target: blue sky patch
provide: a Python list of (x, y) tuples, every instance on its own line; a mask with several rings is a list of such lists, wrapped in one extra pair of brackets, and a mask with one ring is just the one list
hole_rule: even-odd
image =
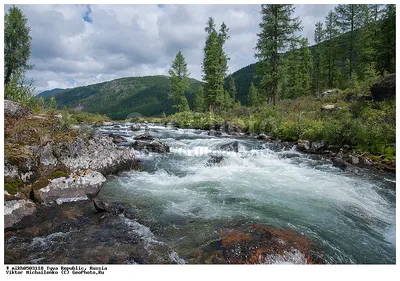
[(86, 7), (87, 9), (82, 18), (83, 18), (84, 21), (91, 23), (93, 22), (91, 15), (92, 13), (91, 7), (90, 5), (86, 5)]

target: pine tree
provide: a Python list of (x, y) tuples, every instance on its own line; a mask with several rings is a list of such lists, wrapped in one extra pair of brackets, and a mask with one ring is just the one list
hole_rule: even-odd
[(187, 99), (185, 95), (182, 95), (181, 97), (181, 101), (179, 107), (179, 111), (181, 112), (185, 112), (190, 111), (190, 109)]
[(193, 105), (193, 111), (198, 112), (203, 112), (204, 104), (204, 91), (202, 86), (200, 86), (195, 95)]
[(232, 77), (230, 81), (229, 88), (229, 93), (233, 104), (236, 101), (237, 91), (235, 84), (235, 81), (233, 77)]
[(306, 95), (310, 93), (311, 87), (312, 62), (311, 50), (310, 50), (308, 44), (309, 46), (308, 39), (303, 37), (300, 41), (300, 48), (298, 53), (299, 59), (298, 67), (299, 79), (300, 83), (299, 94), (302, 95)]
[(382, 75), (386, 72), (391, 73), (395, 73), (396, 69), (396, 5), (391, 4), (387, 4), (383, 12), (383, 17), (381, 29), (380, 33), (379, 44), (380, 45), (379, 50), (377, 54), (377, 69)]
[(260, 62), (257, 72), (258, 72), (258, 76), (262, 78), (261, 83), (262, 90), (266, 96), (270, 94), (267, 89), (272, 88), (273, 90), (273, 104), (277, 106), (278, 100), (279, 74), (279, 60), (280, 62), (279, 52), (285, 49), (290, 42), (298, 38), (293, 34), (297, 31), (302, 30), (301, 23), (298, 18), (293, 18), (291, 17), (294, 11), (294, 5), (268, 4), (261, 5), (262, 22), (259, 24), (261, 31), (258, 35), (258, 41), (256, 47), (257, 52), (255, 56)]
[(281, 85), (282, 92), (281, 96), (284, 98), (293, 98), (298, 95), (299, 85), (300, 84), (299, 79), (299, 67), (298, 46), (297, 41), (292, 41), (290, 44), (289, 50), (286, 58), (282, 62), (282, 71), (283, 77)]
[(233, 101), (229, 92), (227, 91), (225, 91), (224, 98), (224, 103), (223, 107), (226, 111), (227, 110), (232, 107), (233, 103)]
[(339, 35), (339, 31), (336, 22), (336, 16), (333, 11), (330, 11), (327, 16), (325, 22), (324, 41), (326, 41), (324, 45), (322, 50), (323, 54), (323, 61), (322, 59), (324, 72), (326, 71), (327, 79), (327, 85), (330, 89), (335, 86), (335, 79), (337, 79), (336, 75), (338, 67), (338, 63), (340, 52), (339, 47), (336, 40), (333, 40)]
[(256, 88), (253, 83), (254, 82), (251, 82), (248, 95), (248, 106), (255, 106), (259, 104), (259, 103), (258, 93)]
[(337, 25), (341, 28), (343, 34), (344, 33), (349, 32), (350, 36), (350, 40), (348, 42), (348, 48), (347, 55), (349, 59), (350, 64), (348, 76), (350, 80), (353, 73), (355, 67), (356, 51), (356, 34), (355, 30), (362, 27), (362, 23), (363, 5), (357, 4), (342, 4), (335, 7), (336, 17), (336, 21)]
[(315, 26), (316, 28), (314, 34), (314, 40), (316, 44), (315, 48), (315, 52), (313, 58), (313, 67), (312, 84), (312, 88), (314, 93), (318, 93), (320, 92), (322, 87), (323, 87), (322, 78), (322, 48), (321, 44), (324, 40), (324, 35), (323, 24), (322, 22), (318, 22)]
[[(179, 50), (176, 56), (169, 71), (170, 79), (169, 77), (170, 83), (170, 91), (171, 89), (170, 97), (174, 103), (174, 107), (178, 109), (178, 111), (182, 111), (182, 103), (185, 91), (189, 85), (189, 81), (188, 79), (189, 75), (186, 62), (181, 52)], [(186, 98), (185, 96), (186, 104), (187, 102)]]
[(229, 37), (227, 33), (229, 30), (223, 22), (218, 33), (215, 29), (215, 23), (213, 18), (209, 18), (205, 30), (207, 34), (206, 43), (204, 49), (204, 57), (202, 66), (203, 72), (203, 79), (205, 82), (204, 92), (205, 90), (205, 103), (211, 112), (214, 110), (220, 111), (224, 103), (224, 95), (225, 95), (223, 86), (226, 75), (228, 58), (223, 48), (226, 41)]
[(4, 16), (4, 84), (7, 85), (11, 80), (12, 76), (18, 72), (19, 77), (24, 77), (25, 71), (32, 68), (28, 63), (31, 53), (30, 43), (31, 39), (30, 34), (29, 36), (30, 29), (27, 25), (27, 19), (18, 7), (12, 6)]

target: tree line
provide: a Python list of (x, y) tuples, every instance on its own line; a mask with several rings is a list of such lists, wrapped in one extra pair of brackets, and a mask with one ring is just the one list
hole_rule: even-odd
[[(258, 90), (252, 82), (248, 91), (247, 106), (253, 106), (267, 102), (277, 106), (278, 100), (319, 93), (326, 89), (355, 87), (358, 83), (372, 79), (378, 75), (382, 76), (388, 73), (395, 73), (395, 41), (396, 16), (395, 5), (367, 4), (348, 4), (338, 5), (325, 16), (325, 21), (315, 24), (314, 38), (315, 46), (309, 46), (308, 39), (297, 35), (303, 28), (299, 18), (293, 16), (295, 9), (294, 5), (284, 4), (262, 4), (261, 9), (262, 19), (260, 23), (255, 55), (258, 60), (255, 78), (260, 80)], [(228, 110), (238, 104), (235, 82), (231, 77), (228, 89), (224, 89), (224, 81), (227, 77), (227, 63), (229, 59), (224, 49), (224, 44), (229, 38), (227, 26), (223, 22), (217, 31), (213, 17), (209, 19), (205, 28), (206, 36), (202, 66), (204, 86), (199, 87), (194, 99), (193, 110), (197, 112), (209, 111), (218, 113), (224, 110)], [(170, 70), (171, 95), (178, 111), (191, 110), (184, 97), (188, 75), (187, 66), (181, 52), (179, 51)]]

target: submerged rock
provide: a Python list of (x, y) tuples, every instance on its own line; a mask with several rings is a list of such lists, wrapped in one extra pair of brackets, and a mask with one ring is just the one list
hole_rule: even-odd
[(229, 142), (231, 143), (224, 144), (220, 146), (220, 149), (226, 151), (231, 151), (238, 152), (238, 149), (239, 145), (238, 141), (233, 141), (235, 142)]
[(82, 170), (76, 173), (73, 173), (67, 177), (61, 177), (50, 180), (49, 184), (45, 187), (38, 190), (35, 193), (38, 200), (43, 203), (53, 203), (55, 202), (59, 204), (65, 202), (83, 200), (87, 200), (89, 194), (89, 197), (94, 197), (99, 191), (106, 179), (101, 173), (95, 171), (89, 170), (84, 171)]
[(29, 200), (11, 200), (9, 201), (5, 201), (4, 204), (4, 228), (7, 228), (11, 227), (17, 223), (24, 217), (32, 214), (36, 211), (36, 207), (35, 203)]
[(225, 157), (216, 155), (211, 155), (210, 159), (206, 162), (205, 166), (207, 167), (214, 166), (221, 166), (222, 162), (223, 164), (224, 158)]
[(136, 140), (153, 140), (154, 138), (148, 133), (144, 133), (134, 138)]
[(133, 143), (132, 147), (137, 150), (145, 150), (149, 152), (164, 153), (170, 152), (170, 150), (169, 146), (163, 143), (158, 140), (146, 141), (145, 141), (138, 140)]

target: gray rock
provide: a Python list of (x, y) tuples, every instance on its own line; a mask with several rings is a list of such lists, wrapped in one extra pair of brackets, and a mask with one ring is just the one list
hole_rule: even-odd
[(304, 141), (299, 142), (296, 147), (297, 150), (300, 151), (308, 151), (310, 149), (311, 145), (310, 141), (306, 140), (302, 140)]
[(340, 93), (339, 92), (339, 90), (337, 89), (331, 89), (329, 90), (328, 90), (322, 93), (323, 98), (324, 97), (328, 97), (332, 95)]
[(238, 126), (234, 125), (229, 122), (225, 121), (222, 127), (223, 131), (224, 132), (228, 134), (238, 133), (242, 133), (242, 131)]
[(282, 152), (284, 153), (279, 153), (278, 156), (280, 158), (295, 158), (300, 157), (300, 154), (293, 152)]
[(257, 139), (259, 139), (267, 141), (271, 141), (272, 139), (272, 137), (262, 133), (263, 134), (259, 134), (257, 137)]
[(105, 126), (113, 126), (114, 123), (112, 122), (108, 122), (104, 121), (102, 125)]
[(100, 172), (104, 175), (106, 175), (124, 170), (128, 170), (136, 167), (137, 163), (133, 149), (125, 149), (119, 148), (108, 138), (98, 136), (94, 136), (93, 138), (85, 142), (83, 139), (79, 138), (70, 143), (65, 143), (53, 146), (54, 155), (68, 168), (73, 171), (83, 169), (89, 169)]
[(239, 143), (236, 141), (228, 143), (227, 144), (221, 145), (220, 149), (226, 151), (231, 151), (238, 152), (238, 149)]
[(132, 131), (139, 131), (141, 129), (140, 125), (136, 124), (134, 125), (132, 125), (131, 128)]
[(170, 147), (165, 144), (159, 141), (160, 140), (144, 141), (138, 140), (133, 143), (132, 147), (137, 150), (145, 150), (149, 152), (161, 153), (165, 153), (170, 152)]
[(210, 160), (209, 158), (205, 165), (206, 167), (215, 166), (221, 166), (224, 160), (224, 157), (219, 155), (220, 156), (216, 155), (211, 155)]
[(45, 146), (33, 147), (32, 146), (32, 150), (35, 154), (40, 160), (40, 163), (46, 166), (53, 165), (57, 165), (57, 158), (55, 157), (54, 156), (52, 152), (52, 143), (48, 142)]
[(364, 157), (360, 157), (359, 160), (359, 164), (365, 166), (371, 166), (372, 164), (372, 162), (368, 159)]
[(336, 167), (337, 167), (344, 171), (347, 168), (348, 164), (346, 161), (339, 157), (334, 157), (330, 160), (333, 162), (333, 166)]
[(154, 138), (148, 133), (144, 133), (134, 138), (136, 140), (153, 140)]
[(81, 170), (77, 173), (73, 173), (68, 177), (61, 177), (49, 180), (49, 184), (45, 187), (38, 190), (36, 192), (42, 203), (56, 203), (60, 204), (64, 202), (69, 202), (73, 201), (86, 200), (90, 197), (94, 197), (99, 191), (106, 179), (101, 173), (95, 171), (89, 170)]
[(324, 142), (322, 141), (318, 142), (313, 142), (312, 141), (311, 146), (309, 151), (315, 153), (322, 150), (325, 146)]
[(93, 198), (92, 201), (94, 204), (95, 209), (99, 212), (107, 212), (109, 211), (109, 207), (104, 202), (97, 198)]
[(222, 134), (222, 133), (213, 129), (211, 129), (208, 133), (209, 136), (221, 136)]
[(330, 112), (335, 110), (336, 109), (338, 108), (334, 105), (330, 104), (326, 105), (321, 106), (321, 111), (326, 112)]
[(4, 100), (4, 114), (6, 117), (10, 117), (19, 118), (27, 116), (33, 113), (32, 112), (32, 111), (18, 103), (8, 100)]
[(382, 80), (371, 86), (370, 91), (371, 89), (371, 94), (375, 102), (376, 101), (383, 101), (389, 99), (395, 98), (396, 94), (396, 76), (397, 75), (393, 74), (385, 77)]
[(354, 156), (350, 156), (350, 163), (353, 165), (358, 165), (360, 163), (359, 158), (360, 157)]
[(9, 201), (5, 201), (4, 204), (4, 228), (8, 228), (11, 227), (21, 220), (24, 217), (33, 214), (36, 210), (36, 206), (32, 201), (28, 200), (11, 200)]

